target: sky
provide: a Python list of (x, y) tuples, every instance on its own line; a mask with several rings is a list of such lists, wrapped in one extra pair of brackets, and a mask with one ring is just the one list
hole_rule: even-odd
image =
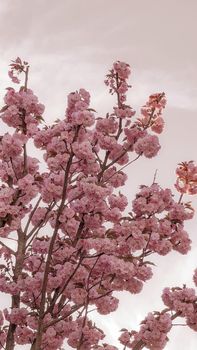
[[(10, 61), (18, 56), (31, 63), (29, 85), (39, 97), (40, 101), (46, 105), (45, 120), (49, 124), (58, 118), (64, 118), (67, 93), (83, 87), (91, 92), (91, 105), (102, 117), (113, 108), (113, 98), (108, 94), (103, 82), (105, 75), (114, 61), (119, 60), (129, 63), (132, 70), (131, 80), (132, 88), (129, 93), (128, 102), (139, 111), (140, 106), (144, 104), (150, 94), (165, 91), (167, 98), (167, 105), (164, 115), (166, 124), (165, 131), (160, 137), (162, 148), (158, 156), (152, 160), (142, 159), (127, 169), (129, 179), (124, 190), (131, 202), (140, 184), (151, 184), (155, 170), (158, 169), (157, 179), (161, 186), (173, 188), (175, 180), (175, 168), (180, 161), (196, 160), (197, 139), (196, 135), (197, 125), (197, 50), (196, 41), (197, 23), (196, 19), (197, 7), (197, 0), (124, 0), (120, 1), (116, 0), (33, 0), (0, 0), (0, 100), (2, 100), (6, 87), (11, 85), (7, 75), (7, 68)], [(154, 277), (145, 287), (141, 294), (134, 296), (125, 293), (120, 296), (120, 306), (117, 312), (103, 318), (97, 318), (97, 322), (107, 330), (108, 338), (115, 346), (121, 327), (136, 328), (147, 312), (161, 308), (160, 294), (165, 286), (181, 285), (185, 282), (192, 286), (192, 271), (197, 265), (196, 218), (186, 226), (193, 241), (192, 250), (186, 257), (174, 253), (168, 256), (157, 259)], [(173, 327), (170, 336), (170, 341), (165, 349), (194, 350), (197, 346), (197, 335), (191, 330), (184, 327)], [(197, 208), (197, 199), (194, 204)]]

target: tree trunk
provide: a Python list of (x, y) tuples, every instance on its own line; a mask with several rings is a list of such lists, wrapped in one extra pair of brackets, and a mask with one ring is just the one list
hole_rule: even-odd
[[(25, 236), (22, 230), (20, 228), (18, 231), (18, 247), (16, 255), (16, 260), (14, 272), (13, 281), (16, 283), (22, 271), (23, 267), (24, 258), (26, 241)], [(15, 344), (14, 338), (14, 334), (16, 329), (16, 325), (11, 323), (10, 323), (9, 327), (6, 341), (5, 350), (14, 350)], [(12, 304), (11, 309), (20, 307), (20, 296), (19, 294), (17, 295), (13, 295), (12, 298)]]

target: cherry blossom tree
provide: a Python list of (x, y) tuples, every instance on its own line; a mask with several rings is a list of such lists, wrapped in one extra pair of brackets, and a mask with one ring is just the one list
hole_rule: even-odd
[[(111, 94), (116, 96), (116, 103), (112, 112), (101, 118), (90, 105), (90, 94), (83, 88), (69, 94), (65, 117), (50, 126), (46, 125), (43, 117), (44, 107), (28, 86), (29, 64), (18, 58), (10, 64), (9, 75), (13, 83), (20, 84), (20, 78), (25, 80), (18, 89), (8, 87), (4, 99), (4, 105), (0, 112), (1, 120), (12, 129), (0, 137), (0, 254), (1, 258), (0, 273), (0, 291), (7, 294), (10, 301), (10, 307), (0, 311), (0, 349), (13, 350), (17, 345), (34, 350), (61, 350), (65, 341), (71, 347), (78, 350), (117, 350), (116, 346), (106, 344), (104, 340), (105, 334), (91, 319), (90, 311), (95, 310), (103, 316), (117, 310), (119, 301), (115, 291), (127, 291), (132, 294), (140, 293), (144, 285), (153, 276), (151, 256), (153, 253), (165, 256), (173, 250), (185, 255), (190, 249), (191, 241), (184, 227), (185, 220), (193, 219), (194, 211), (190, 203), (184, 200), (183, 195), (195, 195), (197, 191), (197, 168), (193, 161), (183, 162), (177, 167), (176, 196), (168, 189), (162, 189), (154, 178), (153, 183), (140, 186), (139, 190), (132, 202), (128, 203), (127, 197), (118, 189), (124, 186), (127, 176), (124, 169), (142, 157), (150, 158), (155, 157), (160, 149), (158, 135), (164, 130), (164, 120), (162, 114), (166, 104), (165, 93), (152, 94), (140, 111), (139, 117), (135, 118), (135, 112), (126, 101), (126, 94), (129, 88), (128, 79), (131, 72), (129, 64), (117, 61), (107, 75), (105, 82)], [(163, 349), (168, 341), (168, 334), (176, 317), (183, 317), (190, 328), (197, 332), (197, 298), (195, 289), (184, 287), (163, 290), (162, 299), (165, 306), (162, 311), (149, 313), (137, 331), (124, 328), (121, 333), (119, 349)], [(43, 154), (46, 171), (41, 171), (32, 145)], [(194, 275), (194, 282), (197, 286), (197, 269)]]

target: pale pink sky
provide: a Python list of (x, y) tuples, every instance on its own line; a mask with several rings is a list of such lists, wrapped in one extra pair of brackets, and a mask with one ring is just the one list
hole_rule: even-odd
[[(131, 200), (137, 188), (141, 183), (150, 184), (156, 168), (158, 171), (158, 180), (162, 186), (172, 187), (175, 178), (174, 171), (176, 164), (183, 160), (196, 160), (197, 140), (196, 136), (197, 126), (197, 48), (196, 43), (197, 23), (196, 19), (197, 7), (197, 0), (121, 0), (56, 0), (16, 0), (0, 0), (0, 98), (4, 93), (4, 88), (10, 84), (6, 73), (9, 61), (18, 56), (30, 62), (31, 72), (29, 83), (32, 88), (46, 106), (45, 120), (49, 123), (58, 118), (63, 118), (66, 102), (66, 95), (71, 91), (83, 87), (90, 91), (92, 96), (92, 107), (96, 109), (100, 115), (112, 110), (113, 100), (108, 94), (103, 82), (105, 74), (115, 59), (124, 60), (131, 65), (133, 72), (131, 79), (132, 89), (129, 94), (129, 103), (134, 107), (140, 107), (151, 93), (165, 91), (168, 99), (168, 104), (165, 112), (166, 128), (161, 138), (162, 149), (158, 157), (150, 161), (142, 160), (127, 170), (130, 178), (124, 191)], [(197, 251), (196, 218), (192, 223), (188, 223), (187, 227), (193, 240), (193, 250), (186, 256), (172, 254), (166, 258), (158, 258), (154, 278), (149, 282), (140, 295), (134, 296), (125, 293), (121, 298), (119, 311), (98, 321), (107, 329), (109, 341), (114, 343), (119, 335), (118, 330), (124, 327), (136, 328), (147, 312), (161, 307), (160, 294), (164, 286), (181, 285), (185, 282), (190, 283), (193, 269), (197, 266)], [(174, 327), (166, 350), (193, 350), (197, 348), (197, 335), (185, 327)]]

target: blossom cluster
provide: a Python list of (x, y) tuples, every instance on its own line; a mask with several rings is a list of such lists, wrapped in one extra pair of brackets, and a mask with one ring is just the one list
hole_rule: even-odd
[[(145, 347), (148, 349), (153, 349), (162, 350), (165, 346), (168, 341), (168, 334), (173, 326), (173, 321), (177, 318), (185, 318), (186, 324), (195, 331), (197, 331), (197, 297), (195, 289), (191, 288), (187, 288), (185, 284), (182, 288), (178, 287), (170, 288), (164, 288), (162, 295), (162, 299), (166, 307), (162, 312), (149, 313), (145, 319), (141, 322), (141, 326), (139, 331), (137, 332), (133, 330), (129, 331), (127, 329), (123, 329), (119, 340), (121, 344), (125, 345), (125, 348), (129, 348), (134, 350), (138, 349), (142, 349)], [(195, 269), (194, 278), (194, 282), (197, 286), (196, 279), (196, 271)]]
[(13, 88), (8, 88), (4, 99), (5, 105), (0, 112), (2, 112), (1, 117), (4, 122), (9, 126), (21, 131), (26, 135), (30, 137), (37, 131), (37, 126), (39, 123), (42, 115), (44, 111), (44, 105), (38, 102), (38, 98), (34, 94), (32, 90), (21, 87), (19, 91), (17, 91)]
[(122, 344), (131, 349), (141, 349), (145, 346), (148, 349), (162, 350), (165, 346), (168, 341), (167, 335), (171, 328), (172, 324), (171, 317), (169, 313), (149, 313), (145, 319), (141, 322), (141, 326), (139, 332), (131, 331), (130, 333), (126, 330), (123, 331), (119, 339)]
[(138, 118), (137, 123), (139, 125), (146, 129), (150, 127), (152, 131), (159, 134), (163, 131), (164, 125), (164, 120), (162, 116), (163, 109), (165, 108), (166, 102), (165, 94), (163, 93), (157, 93), (152, 95), (151, 96), (150, 94), (149, 99), (146, 103), (141, 109), (141, 113), (142, 117)]
[(187, 325), (194, 330), (197, 331), (197, 296), (195, 290), (192, 288), (188, 288), (185, 286), (182, 288), (165, 288), (162, 295), (162, 299), (164, 303), (170, 310), (174, 311), (181, 317), (185, 317)]

